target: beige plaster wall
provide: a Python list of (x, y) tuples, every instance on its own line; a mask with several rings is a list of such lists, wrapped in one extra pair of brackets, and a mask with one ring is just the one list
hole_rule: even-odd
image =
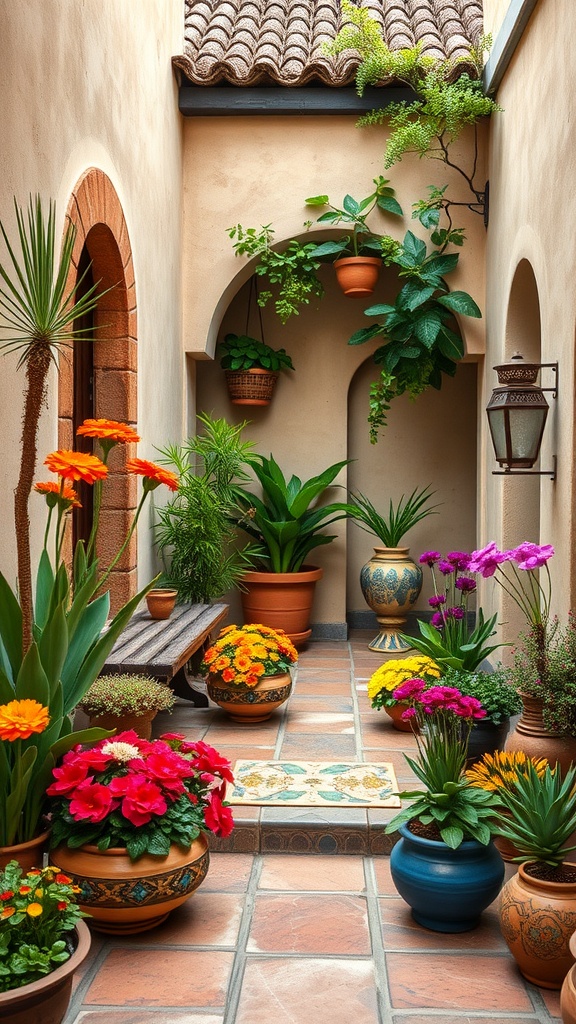
[[(153, 459), (155, 446), (184, 431), (184, 379), (180, 337), (181, 123), (177, 108), (177, 89), (171, 67), (171, 55), (182, 51), (182, 0), (139, 0), (138, 4), (113, 0), (31, 0), (24, 4), (0, 0), (0, 201), (0, 217), (10, 233), (14, 234), (13, 196), (26, 205), (30, 193), (57, 201), (57, 237), (61, 236), (64, 213), (73, 187), (87, 167), (99, 167), (109, 176), (120, 199), (126, 219), (134, 261), (138, 328), (138, 427), (143, 439), (137, 454)], [(5, 525), (5, 538), (0, 548), (0, 567), (12, 579), (16, 570), (12, 539), (12, 494), (18, 470), (20, 405), (24, 375), (16, 372), (13, 355), (0, 360), (0, 413), (3, 441), (3, 486), (0, 496), (0, 514)], [(42, 418), (39, 453), (45, 453), (56, 447), (55, 373), (51, 381), (48, 407)], [(151, 538), (145, 518), (139, 533), (139, 571), (141, 584), (153, 573)], [(43, 525), (43, 512), (37, 511), (33, 518), (38, 532)]]
[[(246, 433), (264, 454), (272, 453), (285, 471), (305, 478), (346, 457), (356, 461), (339, 475), (339, 484), (361, 488), (379, 503), (430, 483), (443, 503), (442, 513), (408, 538), (416, 553), (427, 546), (430, 535), (443, 551), (476, 545), (476, 365), (467, 365), (437, 394), (423, 396), (414, 406), (403, 398), (392, 411), (388, 433), (375, 447), (368, 444), (368, 382), (376, 376), (370, 356), (379, 342), (352, 348), (345, 343), (354, 331), (370, 322), (362, 312), (373, 302), (390, 300), (399, 286), (392, 271), (384, 272), (372, 300), (347, 299), (340, 293), (330, 265), (320, 271), (327, 293), (283, 327), (271, 308), (264, 309), (264, 337), (270, 345), (287, 348), (297, 371), (281, 376), (273, 404), (266, 410), (234, 408), (228, 400), (223, 374), (213, 357), (215, 342), (230, 330), (242, 334), (246, 328), (248, 262), (235, 257), (225, 229), (239, 222), (245, 227), (273, 223), (278, 241), (303, 234), (303, 222), (311, 216), (303, 201), (306, 196), (325, 193), (338, 203), (347, 191), (358, 199), (370, 193), (373, 178), (383, 172), (384, 130), (358, 130), (352, 118), (192, 118), (185, 123), (184, 220), (184, 345), (195, 367), (197, 408), (239, 423), (246, 414), (251, 421)], [(360, 568), (372, 550), (369, 537), (341, 522), (333, 528), (339, 540), (314, 552), (312, 561), (322, 565), (326, 576), (317, 593), (313, 617), (315, 623), (344, 623), (347, 610), (365, 609), (358, 582)], [(438, 162), (409, 158), (388, 173), (406, 215), (402, 221), (374, 217), (374, 226), (401, 238), (409, 227), (424, 235), (410, 218), (412, 201), (426, 194), (426, 185), (446, 182), (446, 168)], [(454, 275), (452, 287), (470, 291), (483, 309), (485, 232), (481, 217), (464, 210), (461, 217), (468, 235), (458, 276)], [(477, 361), (484, 349), (483, 321), (463, 322), (469, 359)], [(250, 334), (258, 331), (257, 322), (251, 321)]]
[(487, 34), (491, 33), (495, 39), (510, 6), (510, 0), (483, 0), (484, 30)]
[[(573, 186), (575, 95), (575, 73), (571, 44), (576, 28), (576, 8), (570, 0), (540, 0), (497, 95), (505, 113), (493, 119), (491, 134), (490, 189), (491, 202), (487, 254), (487, 360), (481, 395), (484, 405), (497, 378), (490, 368), (519, 344), (516, 316), (510, 306), (516, 270), (523, 259), (530, 264), (536, 284), (540, 323), (534, 328), (538, 314), (528, 276), (524, 275), (525, 300), (533, 314), (525, 323), (526, 351), (531, 354), (539, 339), (542, 361), (560, 361), (560, 388), (558, 401), (552, 403), (542, 449), (541, 468), (548, 468), (555, 452), (558, 458), (558, 477), (555, 484), (545, 477), (507, 479), (483, 474), (480, 499), (482, 542), (494, 539), (511, 545), (526, 539), (555, 543), (556, 555), (550, 564), (553, 577), (553, 610), (564, 618), (575, 600), (573, 488), (574, 438), (574, 337), (576, 306), (574, 285), (576, 200)], [(521, 622), (490, 583), (485, 588), (486, 600), (498, 608), (510, 637)], [(481, 447), (487, 447), (485, 422), (483, 417)], [(512, 301), (517, 310), (524, 296), (515, 294)], [(526, 536), (526, 529), (538, 530), (541, 536)], [(541, 383), (549, 386), (552, 377), (546, 376)]]

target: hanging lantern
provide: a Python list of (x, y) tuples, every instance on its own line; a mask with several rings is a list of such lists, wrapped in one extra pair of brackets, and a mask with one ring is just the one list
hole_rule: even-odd
[(533, 471), (532, 467), (538, 458), (549, 407), (543, 390), (556, 392), (553, 388), (543, 389), (535, 383), (542, 366), (553, 366), (557, 371), (557, 364), (525, 363), (521, 355), (516, 352), (510, 362), (494, 367), (498, 375), (498, 387), (494, 389), (486, 410), (496, 459), (503, 469), (494, 472), (538, 473), (542, 475), (554, 475), (554, 471)]

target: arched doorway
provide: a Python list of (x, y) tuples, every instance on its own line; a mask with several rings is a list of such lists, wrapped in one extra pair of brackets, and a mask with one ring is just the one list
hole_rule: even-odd
[[(84, 418), (81, 407), (91, 408), (91, 416), (114, 419), (135, 425), (137, 416), (137, 328), (134, 271), (127, 227), (119, 199), (109, 178), (100, 170), (92, 168), (85, 173), (73, 190), (67, 212), (68, 217), (77, 229), (69, 286), (74, 289), (84, 267), (90, 262), (92, 278), (103, 290), (110, 289), (99, 302), (93, 314), (94, 337), (91, 353), (79, 347), (61, 358), (59, 377), (59, 446), (70, 449), (76, 445), (75, 427)], [(133, 446), (119, 446), (112, 451), (109, 462), (110, 474), (104, 489), (97, 551), (102, 568), (106, 567), (120, 547), (134, 514), (137, 497), (136, 479), (125, 472), (125, 459), (134, 455)], [(136, 537), (132, 541), (110, 578), (112, 610), (116, 609), (137, 591)], [(92, 376), (92, 395), (88, 394)]]

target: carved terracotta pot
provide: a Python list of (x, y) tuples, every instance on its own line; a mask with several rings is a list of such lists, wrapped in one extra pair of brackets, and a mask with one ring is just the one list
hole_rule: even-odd
[(543, 702), (539, 699), (520, 692), (523, 705), (523, 709), (519, 720), (515, 728), (509, 734), (505, 744), (505, 751), (523, 751), (528, 757), (545, 758), (553, 765), (559, 761), (562, 772), (566, 772), (572, 762), (576, 762), (576, 737), (562, 736), (552, 732), (545, 727), (543, 720)]
[(225, 711), (233, 721), (244, 723), (255, 723), (267, 720), (275, 710), (287, 700), (292, 690), (292, 681), (289, 673), (281, 673), (274, 675), (261, 677), (255, 687), (250, 687), (231, 685), (210, 677), (207, 681), (208, 696)]

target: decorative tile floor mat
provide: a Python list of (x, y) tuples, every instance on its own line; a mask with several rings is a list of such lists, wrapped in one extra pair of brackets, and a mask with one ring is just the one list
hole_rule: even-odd
[(321, 806), (332, 805), (399, 808), (401, 804), (397, 794), (398, 788), (392, 764), (386, 763), (275, 761), (237, 760), (233, 770), (236, 785), (228, 787), (227, 798), (232, 804)]

